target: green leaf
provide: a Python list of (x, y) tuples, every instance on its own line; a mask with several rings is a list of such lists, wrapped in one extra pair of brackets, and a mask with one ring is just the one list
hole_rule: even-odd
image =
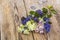
[(48, 10), (46, 8), (42, 8), (43, 13), (48, 13)]
[(52, 14), (47, 14), (47, 17), (50, 18), (52, 17)]
[(46, 17), (47, 13), (43, 13), (43, 14), (42, 18)]
[(35, 13), (35, 17), (39, 17), (40, 16), (36, 11)]
[(30, 11), (31, 16), (32, 15), (35, 15), (35, 11)]
[(51, 10), (51, 13), (56, 14), (57, 12), (55, 10)]
[(50, 5), (46, 8), (51, 9), (54, 7), (51, 5)]
[(51, 6), (48, 6), (49, 11), (54, 14), (56, 14), (57, 13), (53, 7), (54, 6), (49, 5)]
[(34, 11), (30, 11), (30, 14), (36, 16), (34, 17), (39, 17), (39, 14), (38, 13)]

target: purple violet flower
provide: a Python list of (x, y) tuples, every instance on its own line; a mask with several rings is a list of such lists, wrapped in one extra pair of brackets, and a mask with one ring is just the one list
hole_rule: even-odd
[(43, 19), (44, 21), (49, 22), (51, 20), (49, 18), (45, 17)]
[(28, 20), (29, 22), (30, 18), (31, 17), (24, 18), (26, 17), (22, 17), (21, 20), (22, 24), (25, 25)]
[(45, 24), (44, 22), (44, 27), (47, 33), (51, 31), (50, 30), (51, 25), (50, 24), (46, 22)]
[(43, 14), (44, 13), (40, 10), (36, 10), (36, 11), (41, 17)]
[(37, 17), (35, 17), (32, 19), (36, 22), (40, 22), (39, 21)]

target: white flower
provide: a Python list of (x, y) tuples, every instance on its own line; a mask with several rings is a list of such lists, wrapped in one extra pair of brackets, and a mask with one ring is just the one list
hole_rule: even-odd
[(23, 34), (24, 33), (25, 34), (29, 34), (29, 31), (28, 30), (24, 30)]

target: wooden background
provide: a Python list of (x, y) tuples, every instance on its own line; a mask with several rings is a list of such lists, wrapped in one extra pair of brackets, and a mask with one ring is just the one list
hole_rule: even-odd
[[(1, 37), (0, 39), (3, 40), (60, 40), (60, 4), (56, 4), (57, 1), (55, 0), (47, 0), (47, 2), (42, 4), (41, 1), (37, 0), (0, 0), (0, 29), (1, 27), (0, 31)], [(53, 5), (57, 11), (58, 13), (54, 16), (51, 18), (52, 24), (50, 33), (42, 35), (43, 34), (35, 33), (31, 33), (28, 35), (24, 35), (17, 32), (17, 29), (18, 27), (21, 22), (21, 20), (20, 20), (22, 16), (25, 16), (25, 18), (27, 14), (28, 15), (30, 10), (33, 10), (40, 9), (45, 6), (47, 5)], [(33, 7), (33, 8), (32, 9), (32, 7)]]

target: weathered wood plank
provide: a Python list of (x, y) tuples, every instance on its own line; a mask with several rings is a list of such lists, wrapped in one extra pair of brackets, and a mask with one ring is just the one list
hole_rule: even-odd
[[(18, 9), (18, 13), (20, 20), (19, 18), (20, 22), (21, 24), (21, 17), (25, 16), (26, 18), (26, 10), (23, 0), (16, 0), (16, 4)], [(21, 40), (33, 40), (32, 34), (27, 35), (19, 34), (20, 35), (19, 38), (21, 37)]]
[(13, 11), (11, 6), (10, 1), (6, 0), (3, 0), (5, 1), (1, 4), (3, 12), (2, 15), (3, 13), (3, 20), (2, 33), (2, 40), (16, 40), (15, 32), (15, 28), (13, 19), (12, 14), (13, 14), (12, 10)]
[[(27, 11), (26, 9), (28, 15), (29, 15), (29, 11), (32, 10), (34, 10), (41, 9), (43, 5), (39, 5), (39, 1), (37, 0), (24, 0), (26, 7)], [(42, 34), (37, 33), (33, 33), (32, 37), (33, 35), (33, 40), (46, 40), (46, 37)], [(30, 7), (34, 6), (33, 7), (33, 8)], [(35, 7), (35, 8), (34, 9), (34, 7)]]
[(3, 19), (2, 8), (0, 4), (0, 40), (1, 40), (1, 33), (2, 31), (1, 30), (3, 22)]
[[(60, 26), (59, 25), (58, 19), (59, 17), (57, 17), (57, 16), (59, 16), (59, 15), (56, 16), (56, 15), (51, 18), (52, 26), (51, 26), (51, 32), (48, 34), (48, 40), (60, 40)], [(51, 0), (48, 0), (49, 1), (48, 4), (50, 4), (53, 5), (57, 10), (59, 7), (56, 5), (56, 0), (51, 1)], [(56, 19), (56, 17), (58, 18)], [(57, 14), (59, 14), (57, 13)], [(57, 12), (58, 12), (58, 11)]]
[(59, 24), (60, 27), (60, 3), (57, 2), (60, 2), (60, 0), (55, 0), (54, 2), (53, 0), (54, 8), (55, 8), (57, 12), (56, 16), (55, 16)]
[(47, 40), (47, 35), (45, 34), (33, 33), (34, 37), (34, 40)]
[(57, 18), (53, 16), (51, 19), (52, 23), (51, 31), (48, 35), (48, 39), (51, 40), (60, 40), (60, 28), (58, 23), (56, 19)]
[(25, 2), (26, 7), (27, 11), (27, 13), (28, 15), (30, 10), (34, 10), (41, 9), (39, 5), (37, 0), (31, 0), (27, 1), (29, 0), (24, 0)]
[[(30, 33), (29, 35), (23, 35), (23, 34), (21, 34), (20, 33), (18, 34), (17, 29), (21, 22), (21, 17), (24, 16), (26, 17), (26, 12), (28, 15), (30, 10), (37, 10), (37, 9), (41, 9), (42, 6), (44, 6), (43, 4), (41, 5), (40, 5), (38, 0), (2, 0), (0, 2), (1, 7), (0, 7), (1, 9), (0, 10), (2, 10), (0, 14), (0, 18), (2, 15), (3, 14), (3, 20), (0, 19), (1, 21), (0, 21), (0, 28), (2, 26), (2, 36), (1, 37), (2, 37), (2, 40), (60, 40), (59, 36), (60, 37), (60, 30), (59, 29), (60, 29), (60, 27), (59, 27), (58, 19), (56, 19), (56, 16), (54, 16), (51, 18), (51, 21), (52, 21), (52, 27), (51, 27), (51, 32), (47, 34), (47, 36), (46, 36), (46, 34), (45, 35), (39, 34), (39, 33), (33, 33), (34, 34)], [(59, 8), (60, 8), (59, 4), (56, 6), (56, 4), (53, 4), (55, 2), (55, 0), (53, 0), (53, 2), (51, 0), (48, 0), (48, 3), (47, 3), (49, 5), (50, 4), (56, 6), (56, 9), (59, 9), (58, 11), (60, 10)], [(60, 18), (60, 13), (58, 13)], [(34, 8), (32, 8), (32, 5)], [(47, 37), (47, 36), (49, 36)], [(58, 18), (58, 17), (57, 17)], [(3, 22), (2, 21), (3, 21)], [(2, 23), (1, 22), (2, 22)], [(3, 25), (3, 26), (2, 25)], [(48, 39), (47, 39), (48, 38)]]

